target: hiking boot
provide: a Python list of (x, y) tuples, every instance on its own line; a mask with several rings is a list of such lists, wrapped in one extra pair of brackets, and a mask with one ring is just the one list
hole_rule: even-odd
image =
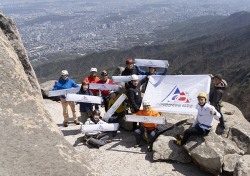
[(184, 145), (181, 140), (175, 140), (174, 143), (179, 146), (180, 146)]
[(152, 152), (152, 146), (150, 144), (148, 147), (148, 152)]
[(225, 129), (225, 125), (221, 123), (219, 123), (218, 126), (219, 127), (223, 129)]
[(63, 122), (63, 127), (68, 127), (69, 122)]
[(138, 144), (134, 145), (134, 148), (137, 148), (141, 146), (141, 144)]
[(107, 142), (105, 143), (111, 143), (113, 141), (109, 139), (105, 141)]
[(184, 136), (180, 134), (177, 134), (177, 138), (178, 140), (182, 140)]
[(74, 122), (76, 125), (80, 125), (80, 122), (78, 120), (74, 120)]

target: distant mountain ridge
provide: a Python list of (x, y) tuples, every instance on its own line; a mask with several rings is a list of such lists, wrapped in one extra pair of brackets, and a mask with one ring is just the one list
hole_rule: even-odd
[[(131, 57), (134, 58), (142, 58), (167, 59), (170, 64), (169, 74), (175, 74), (181, 72), (184, 74), (208, 74), (221, 73), (228, 82), (229, 86), (225, 100), (238, 106), (244, 114), (247, 119), (250, 120), (250, 105), (248, 101), (250, 97), (250, 47), (250, 24), (244, 25), (246, 15), (250, 19), (250, 12), (242, 12), (240, 13), (234, 14), (223, 20), (216, 21), (218, 28), (214, 33), (209, 33), (200, 37), (186, 41), (174, 42), (162, 45), (146, 46), (140, 46), (127, 50), (122, 51), (112, 50), (100, 53), (94, 53), (74, 60), (48, 63), (35, 68), (36, 73), (41, 82), (45, 80), (57, 79), (61, 69), (68, 69), (75, 80), (80, 81), (88, 74), (90, 67), (96, 66), (99, 69), (107, 69), (112, 72), (118, 65), (125, 65), (125, 58)], [(232, 26), (235, 22), (238, 22), (240, 27)]]

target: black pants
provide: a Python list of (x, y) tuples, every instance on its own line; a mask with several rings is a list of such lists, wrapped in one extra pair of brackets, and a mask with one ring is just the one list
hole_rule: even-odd
[(108, 106), (110, 98), (109, 96), (105, 96), (101, 97), (103, 98), (103, 103), (105, 108), (105, 112), (109, 111), (108, 110)]
[(221, 117), (219, 118), (220, 124), (220, 125), (224, 126), (224, 118), (222, 113), (221, 112), (221, 107), (218, 103), (215, 107), (216, 110), (220, 113)]
[(148, 141), (151, 146), (152, 144), (155, 140), (156, 134), (157, 136), (158, 130), (156, 129), (150, 130), (146, 130), (145, 128), (141, 126), (140, 128), (135, 130), (134, 133), (134, 135), (136, 139), (136, 143), (137, 145), (141, 143), (141, 140), (145, 132), (146, 134), (147, 132)]
[(208, 134), (210, 131), (211, 130), (202, 129), (199, 125), (198, 123), (195, 127), (190, 128), (186, 130), (185, 129), (183, 140), (182, 138), (182, 143), (185, 144), (190, 137), (190, 136), (195, 135), (203, 135), (203, 136)]
[(97, 148), (99, 148), (99, 147), (104, 145), (108, 142), (105, 142), (108, 140), (109, 136), (105, 133), (101, 133), (97, 135), (89, 136), (89, 138), (87, 140), (88, 144), (89, 144)]

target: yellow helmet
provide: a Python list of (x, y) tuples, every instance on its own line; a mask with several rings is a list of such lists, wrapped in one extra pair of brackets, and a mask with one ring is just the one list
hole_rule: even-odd
[(206, 99), (207, 99), (207, 94), (204, 92), (200, 92), (197, 97), (197, 98), (202, 97)]

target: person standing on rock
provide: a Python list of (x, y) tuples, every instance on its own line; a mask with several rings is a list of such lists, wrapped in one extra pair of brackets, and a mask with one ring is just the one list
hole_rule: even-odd
[[(88, 77), (84, 78), (82, 82), (95, 83), (97, 83), (100, 79), (97, 75), (97, 68), (91, 68), (90, 71), (90, 75)], [(99, 90), (94, 89), (90, 89), (92, 92), (94, 96), (99, 96)], [(99, 108), (98, 104), (95, 104), (95, 109), (99, 109)]]
[[(98, 148), (104, 145), (109, 142), (111, 142), (111, 141), (107, 139), (109, 139), (109, 135), (105, 132), (87, 132), (89, 133), (84, 133), (84, 139), (86, 140), (86, 144)], [(98, 110), (94, 110), (92, 113), (92, 115), (90, 119), (89, 117), (85, 123), (85, 125), (103, 124), (107, 123), (105, 122), (102, 119), (101, 121), (100, 111)], [(83, 133), (83, 129), (81, 126), (81, 130)]]
[[(148, 147), (148, 151), (150, 152), (152, 151), (152, 147), (153, 143), (155, 140), (156, 135), (158, 131), (157, 128), (157, 124), (153, 123), (143, 123), (140, 128), (135, 130), (134, 133), (136, 139), (136, 143), (134, 147), (136, 148), (140, 146), (141, 146), (141, 140), (144, 134), (146, 134), (145, 135), (147, 139), (149, 144)], [(148, 100), (144, 100), (143, 105), (143, 110), (139, 110), (136, 114), (136, 115), (141, 116), (150, 116), (159, 117), (160, 115), (159, 113), (153, 110), (152, 109)]]
[[(61, 102), (63, 109), (63, 113), (64, 119), (63, 126), (66, 127), (68, 126), (69, 122), (68, 105), (70, 106), (73, 115), (74, 121), (74, 123), (77, 125), (79, 125), (78, 119), (76, 115), (75, 104), (73, 101), (66, 101), (66, 99), (65, 95), (61, 95), (63, 96), (60, 96)], [(79, 87), (75, 82), (68, 77), (69, 74), (67, 70), (62, 70), (61, 73), (61, 77), (60, 77), (58, 82), (55, 85), (53, 89), (54, 90), (59, 90), (73, 88)]]
[[(88, 118), (90, 118), (93, 110), (93, 104), (91, 103), (79, 102), (80, 106), (81, 120), (83, 124), (87, 121)], [(93, 96), (93, 94), (89, 89), (89, 83), (87, 82), (83, 82), (80, 89), (78, 94), (83, 95), (88, 95)]]
[(190, 137), (190, 136), (195, 135), (207, 135), (210, 131), (212, 127), (214, 120), (214, 118), (219, 119), (221, 116), (221, 114), (216, 110), (214, 106), (211, 105), (206, 102), (207, 98), (207, 94), (203, 92), (202, 92), (198, 94), (198, 103), (196, 107), (196, 108), (198, 111), (197, 117), (192, 125), (192, 127), (186, 130), (185, 130), (183, 135), (177, 135), (178, 140), (175, 141), (175, 144), (178, 145), (184, 145)]
[(222, 98), (227, 86), (227, 85), (226, 81), (222, 79), (222, 75), (218, 74), (216, 74), (212, 79), (214, 86), (212, 90), (210, 92), (209, 98), (210, 104), (214, 106), (219, 113), (221, 114), (221, 118), (218, 120), (220, 121), (219, 126), (223, 128), (225, 128), (223, 115), (222, 115), (221, 111), (222, 103)]
[[(109, 96), (110, 92), (109, 90), (101, 90), (100, 93), (101, 97), (102, 96), (105, 109), (105, 112), (107, 112), (108, 108), (109, 98), (110, 100)], [(114, 84), (112, 80), (108, 78), (108, 74), (106, 70), (102, 70), (101, 75), (101, 80), (100, 80), (96, 83), (103, 84)]]

